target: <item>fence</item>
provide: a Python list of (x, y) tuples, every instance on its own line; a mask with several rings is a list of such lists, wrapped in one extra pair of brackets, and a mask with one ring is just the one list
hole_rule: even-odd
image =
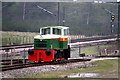
[(33, 43), (34, 36), (40, 34), (38, 33), (23, 32), (1, 32), (3, 31), (0, 32), (2, 35), (1, 39), (2, 41), (2, 45), (6, 45), (15, 44), (22, 44)]

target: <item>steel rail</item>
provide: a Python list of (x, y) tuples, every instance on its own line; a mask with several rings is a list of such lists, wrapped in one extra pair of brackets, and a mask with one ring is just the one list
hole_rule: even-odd
[(106, 36), (108, 37), (104, 36), (102, 37), (100, 37), (88, 38), (79, 39), (71, 40), (71, 43), (77, 42), (81, 42), (90, 41), (99, 40), (106, 39), (117, 38), (117, 36)]
[(50, 65), (61, 65), (69, 63), (81, 62), (86, 61), (90, 61), (92, 59), (85, 58), (87, 59), (83, 58), (85, 59), (73, 59), (61, 61), (53, 62), (39, 63), (31, 63), (21, 64), (17, 64), (4, 66), (1, 67), (1, 71), (4, 71), (11, 70), (24, 68), (37, 66)]
[[(22, 64), (22, 62), (18, 63), (14, 63), (13, 65), (3, 65), (0, 67), (2, 70), (3, 71), (12, 70), (24, 68), (37, 66), (50, 65), (61, 65), (69, 63), (81, 62), (85, 61), (83, 62), (88, 61), (90, 61), (95, 58), (99, 58), (108, 57), (118, 57), (119, 59), (120, 55), (99, 55), (92, 58), (90, 57), (86, 57), (74, 58), (69, 58), (68, 60), (60, 61), (47, 62), (41, 63), (43, 62), (37, 63), (30, 63)], [(2, 65), (3, 64), (6, 64), (3, 62), (7, 62), (9, 60), (3, 61)]]
[(22, 48), (26, 48), (33, 47), (33, 43), (29, 43), (31, 44), (24, 44), (16, 45), (12, 45), (4, 46), (0, 47), (0, 50), (4, 50), (15, 49)]

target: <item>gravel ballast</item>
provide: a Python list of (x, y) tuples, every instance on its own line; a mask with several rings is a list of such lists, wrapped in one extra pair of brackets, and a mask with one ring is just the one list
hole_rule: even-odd
[(74, 69), (88, 67), (92, 67), (97, 66), (92, 64), (91, 63), (91, 62), (100, 60), (109, 59), (119, 59), (117, 58), (96, 58), (98, 59), (93, 59), (90, 61), (83, 62), (69, 63), (62, 65), (64, 64), (58, 65), (47, 65), (41, 66), (31, 67), (19, 69), (6, 71), (2, 72), (0, 72), (0, 75), (2, 75), (2, 78), (24, 78), (26, 76), (34, 74), (38, 74), (43, 73), (57, 71), (64, 71)]
[(64, 71), (74, 69), (86, 67), (91, 67), (95, 65), (90, 64), (89, 60), (88, 62), (84, 62), (70, 63), (62, 65), (63, 64), (59, 65), (48, 65), (33, 67), (24, 68), (20, 69), (12, 70), (1, 72), (0, 73), (2, 73), (2, 78), (25, 78), (23, 77), (29, 75), (34, 74), (38, 74), (53, 71), (51, 72), (56, 71)]

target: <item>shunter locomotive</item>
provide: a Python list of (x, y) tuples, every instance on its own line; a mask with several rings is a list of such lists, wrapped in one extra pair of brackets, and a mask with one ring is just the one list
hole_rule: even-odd
[(28, 50), (28, 57), (29, 61), (34, 62), (49, 62), (61, 60), (67, 60), (70, 56), (70, 46), (68, 45), (69, 41), (69, 27), (61, 26), (46, 26), (48, 27), (44, 27), (40, 28), (40, 34), (34, 37), (34, 49), (32, 49)]

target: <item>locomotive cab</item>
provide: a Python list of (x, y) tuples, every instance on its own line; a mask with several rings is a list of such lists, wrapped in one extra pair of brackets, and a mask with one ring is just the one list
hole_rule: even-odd
[(56, 60), (61, 60), (68, 59), (70, 56), (70, 49), (68, 45), (69, 41), (69, 27), (59, 26), (47, 26), (49, 27), (44, 27), (40, 28), (40, 35), (35, 36), (34, 39), (34, 48), (32, 54), (33, 52), (32, 56), (30, 52), (29, 54), (30, 50), (28, 53), (28, 59), (33, 62), (50, 62)]
[[(48, 38), (51, 37), (51, 38), (54, 38), (54, 37), (57, 38), (57, 37), (66, 36), (68, 37), (69, 36), (69, 27), (63, 27), (63, 26), (55, 26), (55, 27), (43, 27), (43, 28), (40, 28), (40, 35), (43, 36), (44, 38), (47, 38), (47, 36), (49, 36)], [(51, 37), (52, 36), (52, 37)]]

